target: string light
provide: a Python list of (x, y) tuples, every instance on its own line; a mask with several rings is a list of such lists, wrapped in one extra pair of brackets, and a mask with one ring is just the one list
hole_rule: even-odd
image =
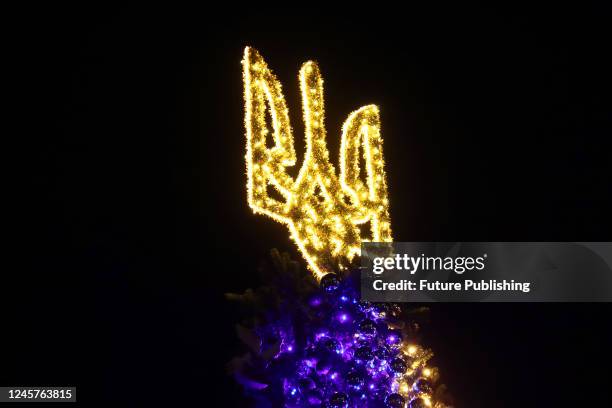
[[(317, 279), (337, 268), (344, 269), (355, 255), (360, 255), (361, 241), (392, 242), (378, 106), (367, 105), (351, 113), (342, 126), (339, 178), (330, 160), (326, 144), (326, 137), (323, 90), (323, 82), (318, 65), (311, 61), (304, 63), (299, 71), (299, 81), (301, 90), (306, 149), (304, 161), (295, 180), (285, 169), (296, 164), (293, 134), (281, 85), (257, 50), (247, 46), (244, 51), (243, 70), (247, 148), (247, 189), (248, 203), (254, 212), (266, 215), (288, 226), (291, 235)], [(370, 234), (362, 237), (359, 226), (370, 223)], [(272, 197), (269, 193), (270, 187), (278, 192), (282, 200)], [(365, 169), (360, 169), (359, 156), (362, 148)], [(273, 147), (266, 146), (270, 136), (273, 142)]]
[(411, 356), (415, 355), (417, 351), (417, 347), (413, 345), (409, 345), (405, 350), (405, 353)]

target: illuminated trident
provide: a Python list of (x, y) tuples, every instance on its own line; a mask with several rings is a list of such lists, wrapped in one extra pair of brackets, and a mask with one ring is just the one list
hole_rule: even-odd
[[(295, 180), (284, 168), (296, 165), (296, 155), (288, 111), (282, 91), (281, 85), (257, 50), (246, 46), (244, 53), (243, 66), (247, 147), (248, 203), (255, 213), (262, 213), (288, 226), (293, 238), (317, 279), (337, 268), (343, 270), (354, 256), (360, 254), (361, 241), (392, 242), (378, 108), (374, 105), (365, 106), (351, 113), (343, 124), (340, 154), (340, 178), (329, 160), (324, 119), (323, 81), (317, 64), (311, 60), (303, 64), (299, 73), (305, 131), (306, 152), (303, 164)], [(360, 147), (362, 147), (366, 174), (361, 174), (359, 162)], [(370, 222), (370, 235), (363, 237), (359, 227)], [(269, 193), (269, 189), (275, 189), (284, 200), (276, 199)], [(271, 119), (267, 121), (267, 109)]]

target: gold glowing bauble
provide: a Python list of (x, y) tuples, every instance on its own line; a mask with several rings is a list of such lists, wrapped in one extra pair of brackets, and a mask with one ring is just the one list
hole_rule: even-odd
[[(244, 50), (243, 69), (247, 147), (248, 202), (254, 212), (264, 214), (288, 226), (293, 238), (317, 279), (337, 268), (343, 269), (354, 256), (360, 254), (361, 241), (392, 242), (378, 107), (374, 105), (363, 106), (350, 114), (343, 125), (339, 163), (340, 167), (339, 178), (330, 160), (326, 144), (324, 116), (323, 81), (317, 64), (311, 61), (304, 63), (299, 71), (299, 81), (301, 89), (306, 151), (303, 164), (295, 180), (285, 169), (296, 164), (294, 141), (287, 108), (280, 83), (257, 51), (249, 46)], [(369, 236), (362, 236), (360, 227), (369, 223)], [(365, 169), (361, 169), (358, 159), (362, 147)], [(269, 189), (274, 189), (282, 199), (278, 199), (269, 193)]]

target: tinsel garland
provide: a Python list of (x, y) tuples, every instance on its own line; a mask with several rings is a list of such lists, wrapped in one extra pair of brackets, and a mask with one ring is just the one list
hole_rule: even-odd
[(341, 280), (334, 274), (326, 275), (319, 284), (285, 253), (272, 250), (273, 267), (260, 269), (269, 285), (253, 290), (249, 289), (243, 294), (226, 294), (227, 299), (239, 301), (255, 314), (251, 318), (236, 326), (238, 335), (248, 348), (246, 353), (233, 359), (227, 366), (257, 407), (287, 407), (372, 408), (383, 407), (396, 408), (449, 407), (450, 403), (444, 385), (435, 386), (438, 378), (437, 370), (426, 365), (433, 353), (418, 345), (418, 333), (427, 310), (423, 308), (409, 311), (397, 304), (360, 302), (358, 292), (359, 268), (355, 266)]

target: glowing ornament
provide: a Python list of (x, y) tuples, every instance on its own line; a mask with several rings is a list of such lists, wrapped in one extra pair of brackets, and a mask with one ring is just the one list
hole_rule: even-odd
[(419, 393), (431, 394), (434, 391), (430, 382), (424, 378), (418, 378), (413, 385), (414, 392), (415, 391)]
[(385, 401), (387, 407), (392, 408), (404, 408), (405, 404), (405, 400), (400, 394), (394, 393), (388, 396)]
[(403, 373), (407, 370), (407, 366), (406, 362), (401, 358), (397, 357), (393, 359), (392, 359), (390, 363), (389, 364), (392, 371), (399, 375), (403, 375)]
[[(311, 61), (304, 63), (299, 73), (305, 131), (306, 152), (303, 164), (295, 180), (285, 169), (296, 164), (294, 141), (287, 108), (280, 83), (255, 48), (245, 47), (243, 69), (247, 147), (247, 184), (248, 202), (254, 212), (264, 214), (288, 226), (290, 233), (317, 279), (337, 268), (344, 269), (353, 257), (360, 254), (361, 241), (392, 242), (378, 108), (374, 105), (367, 105), (351, 113), (343, 125), (339, 160), (340, 168), (339, 178), (330, 160), (326, 144), (324, 116), (323, 81), (317, 64)], [(370, 222), (370, 236), (362, 236), (360, 226)], [(359, 167), (360, 147), (363, 151), (365, 170)], [(271, 187), (283, 198), (278, 199), (268, 192)]]

